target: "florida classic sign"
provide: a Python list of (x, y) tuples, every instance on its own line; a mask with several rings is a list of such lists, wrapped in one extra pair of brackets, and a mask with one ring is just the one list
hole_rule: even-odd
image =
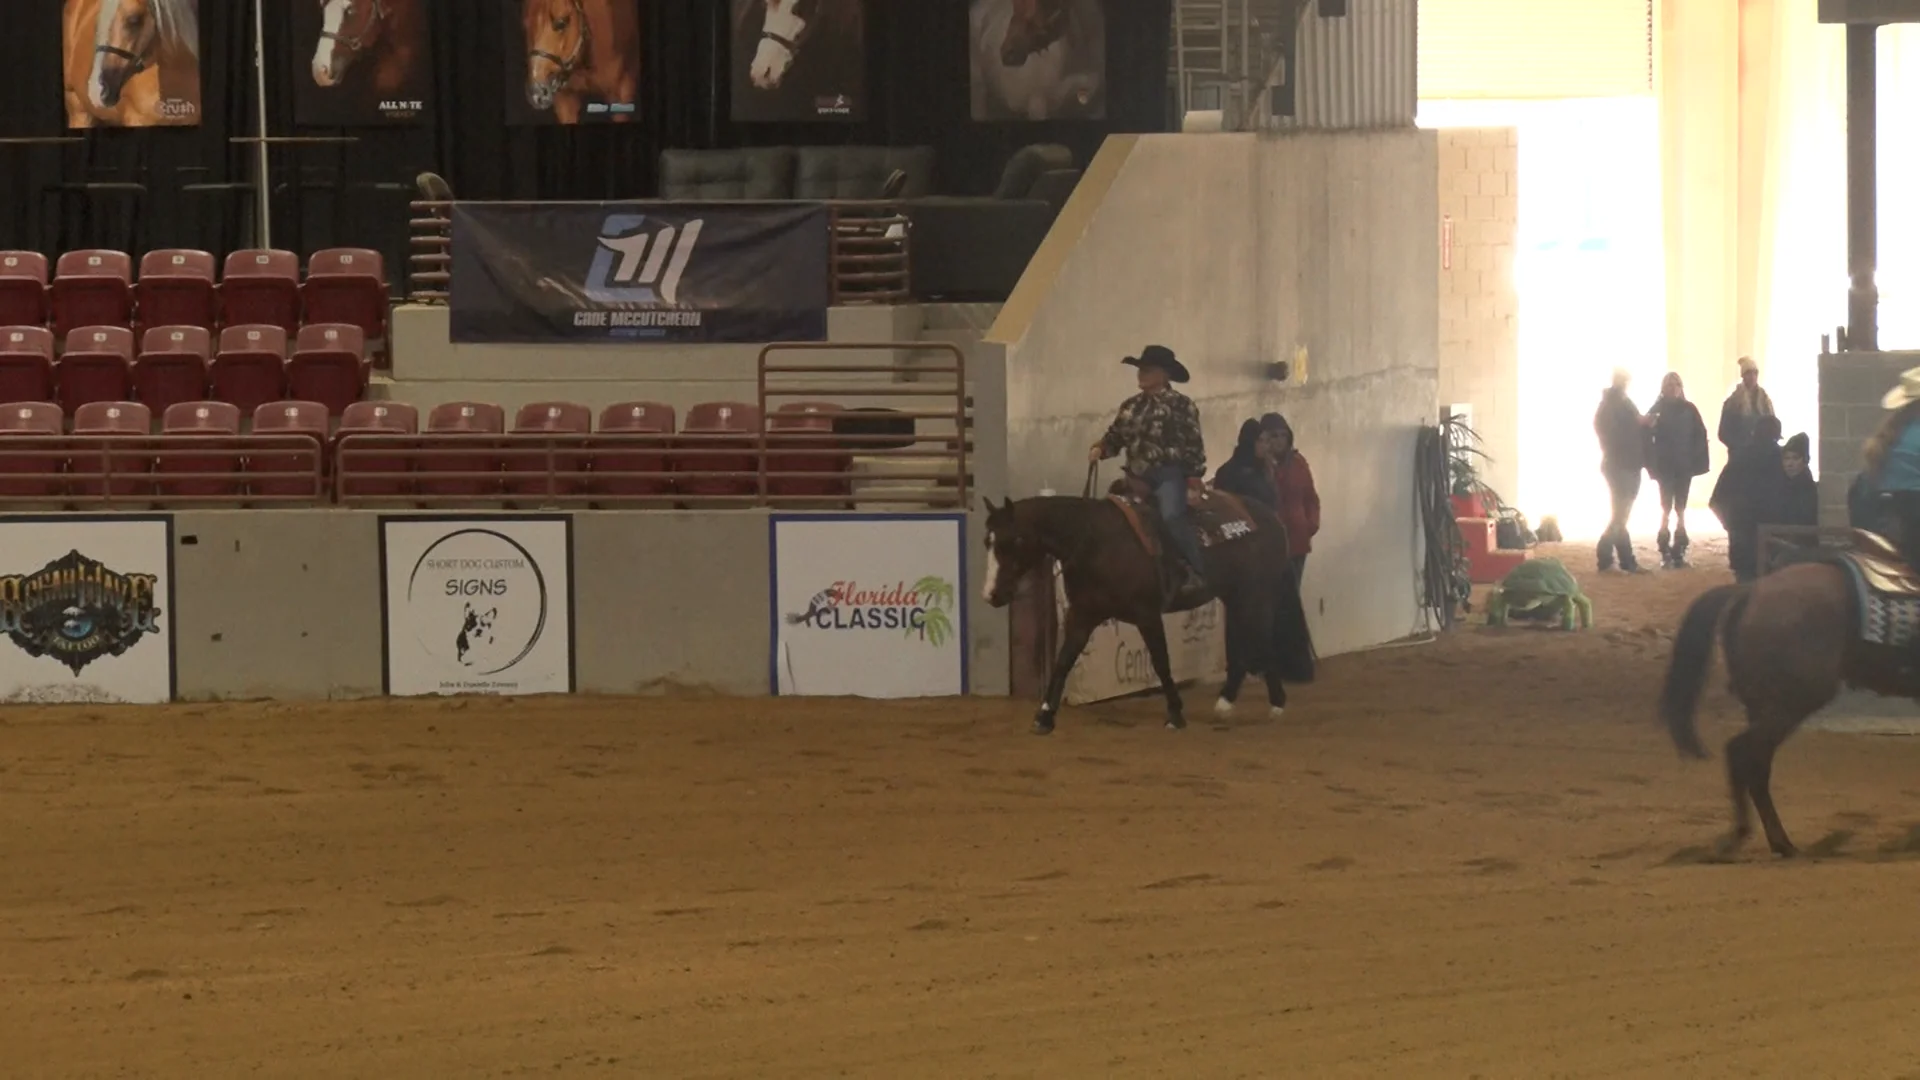
[(66, 514), (56, 518), (0, 518), (0, 703), (106, 702), (153, 703), (170, 701), (174, 691), (170, 519), (164, 516), (86, 517)]
[(957, 695), (967, 693), (963, 516), (947, 514), (892, 515), (774, 515), (771, 522), (772, 581), (771, 688), (774, 694), (890, 698)]
[(454, 518), (394, 515), (381, 517), (383, 624), (386, 693), (393, 695), (569, 693), (573, 688), (570, 517), (549, 515)]

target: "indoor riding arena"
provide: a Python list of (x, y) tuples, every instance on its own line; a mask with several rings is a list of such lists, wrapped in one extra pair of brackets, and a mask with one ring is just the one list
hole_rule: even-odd
[[(1849, 689), (1785, 744), (1751, 800), (1793, 834), (1798, 858), (1737, 837), (1725, 753), (1749, 705), (1695, 602), (1746, 604), (1785, 564), (1852, 553), (1846, 494), (1905, 370), (1897, 272), (1875, 286), (1873, 184), (1838, 202), (1779, 158), (1872, 106), (1872, 57), (1913, 48), (1889, 0), (1844, 28), (1848, 4), (1765, 0), (1725, 23), (1693, 0), (1593, 0), (1576, 19), (1509, 0), (927, 0), (911, 9), (863, 0), (45, 1), (1, 35), (0, 278), (0, 1077), (1920, 1077), (1913, 896), (1920, 887), (1920, 751), (1910, 702)], [(1214, 471), (1242, 464), (1269, 494), (1194, 497), (1213, 600), (1163, 616), (1172, 535), (1120, 479), (1158, 436), (1114, 419), (1169, 354)], [(1672, 369), (1692, 389), (1709, 441), (1680, 540), (1654, 491), (1610, 508), (1593, 406), (1616, 366), (1636, 418)], [(1749, 356), (1787, 433), (1808, 432), (1817, 523), (1740, 517), (1716, 423)], [(1690, 760), (1662, 687), (1702, 645), (1712, 654), (1697, 718), (1711, 761)], [(1815, 54), (1857, 85), (1805, 115), (1748, 100), (1793, 98)], [(1269, 589), (1228, 589), (1229, 546), (1280, 542)], [(1086, 616), (1099, 589), (1152, 598), (1140, 625)], [(1693, 166), (1712, 140), (1752, 148), (1732, 175)], [(1728, 548), (1758, 543), (1762, 576), (1737, 592)], [(1829, 221), (1841, 242), (1788, 250), (1804, 220)], [(1920, 597), (1866, 584), (1857, 602), (1920, 611)], [(1882, 191), (1889, 250), (1908, 196)], [(1819, 264), (1820, 307), (1787, 271)], [(1123, 460), (1088, 463), (1112, 426)]]

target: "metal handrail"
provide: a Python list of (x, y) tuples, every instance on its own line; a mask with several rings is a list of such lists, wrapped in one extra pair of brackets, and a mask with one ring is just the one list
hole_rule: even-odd
[[(322, 440), (310, 434), (290, 433), (263, 435), (84, 435), (8, 434), (0, 438), (0, 505), (121, 506), (165, 506), (182, 504), (307, 505), (332, 501), (325, 479), (325, 455)], [(273, 469), (254, 469), (254, 460), (272, 460)]]

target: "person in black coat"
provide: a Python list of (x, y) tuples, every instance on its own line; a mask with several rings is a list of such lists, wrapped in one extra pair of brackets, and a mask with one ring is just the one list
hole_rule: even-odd
[(1259, 503), (1270, 509), (1276, 508), (1277, 500), (1269, 465), (1264, 454), (1263, 427), (1258, 419), (1249, 419), (1244, 422), (1240, 430), (1236, 447), (1228, 461), (1217, 470), (1213, 482), (1213, 487)]
[(1818, 525), (1818, 496), (1817, 481), (1809, 469), (1810, 439), (1806, 433), (1799, 433), (1786, 441), (1782, 449), (1782, 461), (1785, 483), (1778, 524), (1813, 527)]
[(1720, 474), (1710, 499), (1710, 506), (1728, 531), (1729, 560), (1738, 582), (1746, 583), (1758, 577), (1758, 530), (1760, 525), (1782, 521), (1787, 483), (1780, 444), (1781, 427), (1776, 417), (1764, 416), (1756, 422), (1752, 436), (1746, 445), (1737, 451)]
[[(1678, 373), (1668, 373), (1663, 380), (1661, 396), (1647, 412), (1651, 420), (1651, 444), (1647, 469), (1658, 485), (1662, 515), (1657, 541), (1665, 568), (1687, 567), (1686, 554), (1689, 544), (1685, 516), (1693, 478), (1709, 472), (1708, 433), (1698, 408), (1686, 398), (1682, 381)], [(1669, 514), (1673, 520), (1673, 531), (1669, 533)]]
[(1626, 572), (1639, 572), (1627, 530), (1627, 522), (1640, 490), (1642, 473), (1646, 464), (1647, 431), (1645, 423), (1637, 407), (1626, 394), (1630, 375), (1623, 370), (1615, 370), (1611, 387), (1604, 392), (1594, 418), (1594, 426), (1602, 451), (1602, 471), (1611, 493), (1611, 515), (1607, 529), (1600, 539), (1596, 552), (1598, 569), (1603, 572), (1613, 569), (1617, 554), (1619, 567)]

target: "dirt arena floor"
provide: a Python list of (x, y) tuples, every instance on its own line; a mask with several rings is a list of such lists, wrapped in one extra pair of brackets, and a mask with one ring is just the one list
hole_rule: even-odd
[[(708, 700), (445, 701), (12, 711), (0, 717), (0, 1076), (13, 1077), (1203, 1077), (1916, 1077), (1920, 1063), (1920, 746), (1907, 739), (1804, 733), (1782, 753), (1775, 786), (1790, 832), (1823, 856), (1776, 862), (1758, 844), (1737, 864), (1706, 864), (1698, 854), (1727, 824), (1720, 763), (1682, 763), (1651, 712), (1677, 614), (1723, 567), (1686, 572), (1589, 580), (1600, 624), (1588, 634), (1474, 629), (1436, 643), (1333, 659), (1281, 722), (1211, 723), (1210, 693), (1190, 692), (1192, 729), (1165, 732), (1156, 701), (1067, 710), (1051, 740), (1027, 735), (1030, 703), (871, 703)], [(1736, 727), (1717, 687), (1707, 709), (1714, 747)]]

